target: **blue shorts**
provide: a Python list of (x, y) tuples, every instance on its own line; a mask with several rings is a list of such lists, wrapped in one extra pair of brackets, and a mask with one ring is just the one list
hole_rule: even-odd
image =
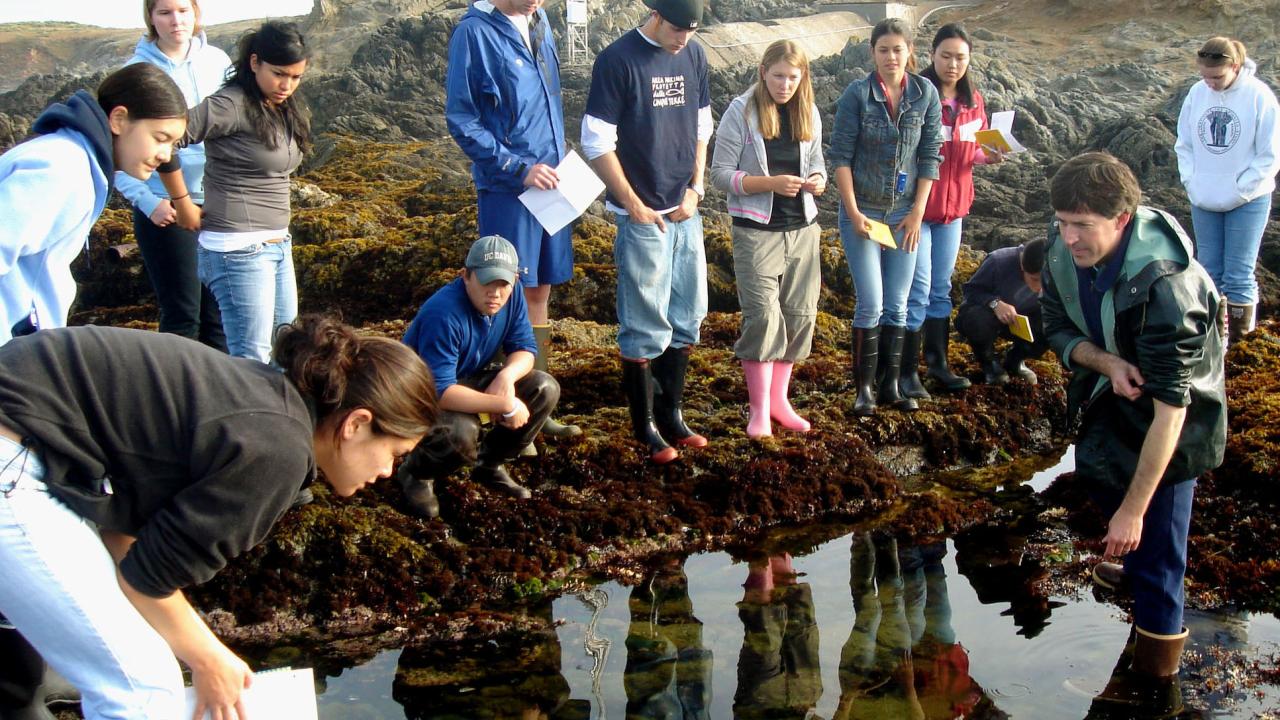
[(521, 284), (525, 287), (562, 284), (573, 278), (573, 259), (571, 237), (572, 224), (549, 236), (537, 220), (518, 199), (518, 194), (480, 190), (477, 194), (479, 236), (498, 235), (508, 240), (516, 249), (520, 264)]

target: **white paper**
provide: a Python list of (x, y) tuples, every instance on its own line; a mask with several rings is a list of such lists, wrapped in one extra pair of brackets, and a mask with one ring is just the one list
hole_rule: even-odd
[(962, 142), (975, 142), (975, 133), (982, 127), (982, 119), (975, 119), (958, 127), (958, 139)]
[[(310, 668), (296, 669), (286, 668), (255, 673), (250, 687), (241, 695), (247, 715), (253, 719), (284, 718), (291, 720), (318, 720), (318, 713), (313, 673)], [(195, 690), (189, 686), (186, 690), (184, 718), (190, 718), (194, 714), (196, 703)], [(204, 718), (210, 718), (210, 714), (206, 711)]]
[(583, 213), (588, 207), (605, 189), (605, 185), (578, 154), (571, 150), (556, 169), (559, 177), (558, 187), (550, 190), (531, 188), (520, 194), (519, 199), (535, 217), (549, 234), (555, 234)]
[(1026, 151), (1026, 148), (1019, 143), (1014, 137), (1012, 129), (1015, 114), (1015, 110), (1010, 110), (993, 113), (991, 117), (990, 129), (999, 131), (1005, 141), (1010, 146), (1012, 154)]

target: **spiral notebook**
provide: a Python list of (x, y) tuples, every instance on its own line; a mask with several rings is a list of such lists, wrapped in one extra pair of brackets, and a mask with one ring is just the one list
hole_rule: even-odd
[[(242, 698), (246, 712), (251, 720), (269, 720), (283, 718), (291, 720), (318, 720), (318, 713), (313, 672), (310, 668), (282, 668), (255, 673), (250, 688), (243, 693)], [(184, 718), (190, 718), (194, 714), (196, 701), (194, 689), (189, 686), (186, 690)], [(204, 718), (210, 718), (210, 714), (206, 711)]]

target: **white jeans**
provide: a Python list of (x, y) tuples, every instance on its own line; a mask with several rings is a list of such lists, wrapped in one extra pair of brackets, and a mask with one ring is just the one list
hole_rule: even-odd
[(182, 675), (171, 649), (125, 597), (118, 584), (115, 565), (94, 527), (51, 496), (42, 480), (45, 469), (36, 454), (0, 436), (0, 610), (53, 667), (80, 690), (85, 718), (179, 720), (182, 713)]

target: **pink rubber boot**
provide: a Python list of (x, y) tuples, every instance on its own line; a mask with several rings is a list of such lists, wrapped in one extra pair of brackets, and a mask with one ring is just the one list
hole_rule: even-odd
[(770, 414), (770, 387), (773, 375), (773, 362), (741, 360), (747, 386), (750, 412), (747, 433), (751, 439), (772, 436)]
[(770, 397), (768, 406), (773, 420), (777, 420), (785, 429), (797, 432), (809, 432), (811, 424), (795, 412), (788, 400), (789, 384), (794, 363), (775, 360), (772, 364), (772, 381), (770, 387)]

